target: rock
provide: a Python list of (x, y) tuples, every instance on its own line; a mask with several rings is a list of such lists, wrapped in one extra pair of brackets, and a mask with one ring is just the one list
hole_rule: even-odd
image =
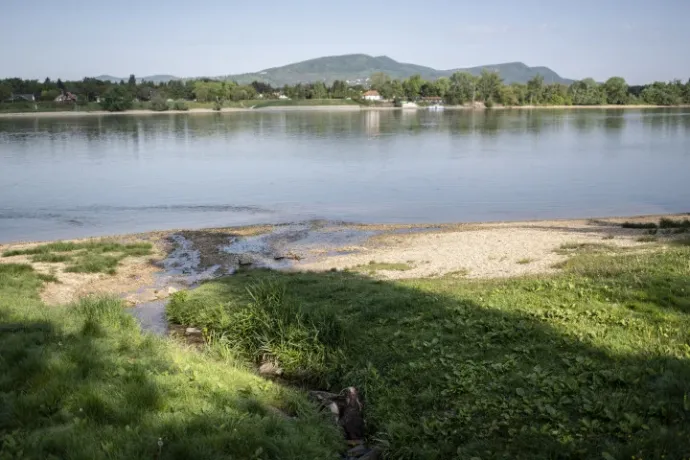
[(375, 449), (369, 449), (369, 451), (360, 457), (359, 456), (359, 460), (377, 460), (379, 457), (379, 451)]
[(352, 448), (347, 451), (347, 455), (350, 457), (360, 457), (366, 454), (370, 451), (365, 445), (361, 444), (358, 445)]
[(301, 256), (292, 252), (288, 252), (284, 257), (284, 258), (297, 261), (301, 260)]
[(276, 363), (268, 361), (261, 364), (258, 370), (259, 374), (263, 376), (279, 376), (283, 374), (283, 369), (279, 367)]
[(244, 266), (251, 265), (253, 262), (251, 257), (247, 254), (240, 254), (238, 260), (239, 265)]
[(202, 331), (200, 329), (193, 327), (187, 327), (185, 330), (185, 336), (200, 336), (202, 335)]
[(180, 290), (172, 286), (169, 286), (167, 289), (167, 294), (170, 295), (171, 295), (179, 291)]

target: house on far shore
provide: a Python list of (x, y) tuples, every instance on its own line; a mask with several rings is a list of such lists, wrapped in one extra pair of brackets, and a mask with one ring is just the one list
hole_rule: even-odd
[(70, 92), (66, 92), (56, 97), (54, 101), (58, 103), (62, 103), (75, 102), (77, 101), (77, 96)]
[(422, 97), (419, 101), (429, 104), (442, 104), (443, 102), (443, 98), (441, 97), (435, 96), (431, 96), (429, 97)]
[(12, 94), (9, 100), (11, 102), (20, 102), (24, 101), (31, 102), (35, 102), (36, 100), (34, 95), (32, 94)]
[(364, 100), (371, 101), (380, 101), (383, 99), (382, 98), (378, 91), (374, 90), (368, 90), (370, 91), (366, 91), (363, 95)]

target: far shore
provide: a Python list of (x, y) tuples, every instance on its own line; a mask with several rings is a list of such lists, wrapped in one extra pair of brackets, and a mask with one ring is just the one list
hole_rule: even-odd
[[(273, 106), (256, 109), (252, 108), (239, 108), (229, 107), (223, 108), (219, 111), (208, 108), (194, 108), (186, 111), (174, 110), (163, 111), (141, 110), (129, 110), (120, 112), (98, 111), (57, 111), (0, 113), (0, 118), (61, 118), (95, 116), (128, 115), (140, 116), (151, 115), (205, 114), (216, 113), (304, 111), (321, 111), (334, 112), (372, 110), (392, 111), (397, 110), (426, 110), (424, 106), (410, 109), (397, 107), (361, 106), (357, 105), (322, 105), (306, 106), (296, 105), (294, 106)], [(520, 106), (504, 106), (496, 105), (490, 109), (482, 107), (462, 106), (444, 106), (444, 110), (461, 110), (474, 111), (497, 110), (565, 110), (572, 109), (576, 110), (617, 109), (630, 110), (672, 108), (690, 108), (688, 104), (670, 106), (654, 105), (591, 105), (587, 106), (563, 105), (539, 106), (530, 105)]]

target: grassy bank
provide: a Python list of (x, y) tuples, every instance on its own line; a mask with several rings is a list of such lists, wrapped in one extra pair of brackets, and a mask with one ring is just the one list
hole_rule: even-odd
[(681, 459), (690, 456), (690, 240), (675, 243), (651, 244), (643, 250), (615, 254), (592, 246), (564, 248), (571, 257), (558, 275), (505, 280), (473, 281), (452, 277), (394, 282), (375, 280), (356, 272), (303, 273), (245, 272), (206, 284), (195, 291), (175, 294), (167, 312), (172, 320), (205, 328), (211, 341), (257, 363), (273, 359), (285, 370), (285, 377), (325, 388), (355, 385), (363, 391), (370, 439), (384, 448), (389, 458), (417, 459), (480, 458)]
[(69, 112), (78, 111), (82, 112), (97, 111), (103, 110), (102, 109), (99, 103), (69, 104), (50, 102), (29, 102), (21, 103), (17, 102), (11, 103), (0, 103), (0, 114), (3, 113), (7, 114), (16, 113)]
[(284, 99), (282, 100), (267, 100), (257, 103), (253, 108), (258, 109), (272, 107), (299, 107), (322, 106), (348, 106), (346, 105), (356, 106), (360, 104), (352, 100), (340, 99), (304, 99), (288, 100)]
[(46, 306), (39, 299), (38, 292), (44, 281), (29, 265), (0, 263), (0, 459), (200, 459), (221, 458), (256, 459), (335, 459), (342, 443), (341, 435), (297, 392), (267, 382), (244, 369), (228, 355), (210, 350), (200, 353), (188, 350), (170, 341), (143, 334), (118, 300), (94, 298), (63, 306)]

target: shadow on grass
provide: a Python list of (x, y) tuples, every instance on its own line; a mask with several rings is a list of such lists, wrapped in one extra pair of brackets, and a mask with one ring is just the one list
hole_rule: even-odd
[(333, 458), (342, 447), (342, 438), (335, 428), (297, 393), (263, 380), (239, 368), (198, 353), (182, 350), (165, 340), (142, 334), (118, 301), (111, 299), (89, 299), (67, 307), (44, 307), (26, 286), (36, 286), (34, 272), (22, 265), (0, 266), (0, 459), (214, 459), (218, 458), (273, 459)]
[[(179, 297), (170, 314), (175, 319), (206, 328), (211, 333), (230, 337), (235, 330), (233, 315), (245, 309), (259, 308), (247, 292), (267, 280), (286, 292), (281, 301), (315, 317), (335, 313), (346, 337), (342, 343), (310, 336), (310, 328), (297, 321), (281, 323), (281, 328), (298, 328), (307, 339), (319, 341), (324, 359), (312, 370), (313, 358), (299, 362), (299, 347), (292, 348), (278, 332), (262, 331), (266, 347), (250, 358), (261, 360), (260, 354), (281, 342), (280, 352), (296, 360), (295, 376), (312, 371), (320, 376), (324, 385), (337, 389), (353, 384), (363, 391), (369, 436), (385, 448), (390, 458), (423, 459), (468, 458), (633, 458), (681, 458), (689, 453), (686, 441), (690, 430), (690, 357), (688, 317), (658, 310), (658, 299), (651, 294), (644, 302), (647, 312), (615, 307), (599, 295), (606, 281), (572, 275), (544, 280), (527, 279), (478, 283), (453, 280), (424, 280), (404, 282), (382, 282), (352, 273), (281, 273), (254, 270), (205, 284), (197, 290)], [(228, 343), (241, 348), (245, 342), (230, 338)]]

